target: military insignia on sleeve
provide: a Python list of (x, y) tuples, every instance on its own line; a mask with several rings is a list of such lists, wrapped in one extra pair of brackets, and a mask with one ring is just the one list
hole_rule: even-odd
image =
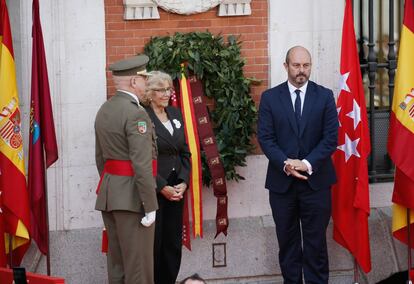
[(138, 121), (137, 126), (138, 132), (142, 134), (145, 134), (147, 131), (147, 125), (146, 121)]

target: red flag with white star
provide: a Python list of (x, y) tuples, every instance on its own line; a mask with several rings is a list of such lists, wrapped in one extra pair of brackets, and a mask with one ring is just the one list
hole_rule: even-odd
[(340, 125), (338, 136), (338, 147), (333, 157), (338, 179), (332, 190), (332, 215), (334, 223), (334, 230), (333, 234), (334, 240), (344, 247), (353, 255), (360, 266), (367, 274), (371, 269), (370, 247), (368, 230), (369, 202), (369, 192), (367, 158), (370, 152), (370, 140), (364, 92), (355, 37), (351, 0), (346, 0), (346, 4), (343, 23), (340, 70), (341, 76), (341, 88), (337, 102), (338, 117)]

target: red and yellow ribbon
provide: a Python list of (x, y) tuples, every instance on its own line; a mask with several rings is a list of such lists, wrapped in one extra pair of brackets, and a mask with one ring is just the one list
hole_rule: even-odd
[(193, 232), (194, 237), (197, 236), (202, 236), (202, 183), (202, 177), (201, 156), (196, 120), (191, 93), (191, 90), (189, 82), (185, 76), (184, 71), (184, 64), (181, 64), (182, 71), (180, 81), (181, 107), (185, 128), (186, 139), (191, 153), (191, 163), (190, 186), (192, 206)]

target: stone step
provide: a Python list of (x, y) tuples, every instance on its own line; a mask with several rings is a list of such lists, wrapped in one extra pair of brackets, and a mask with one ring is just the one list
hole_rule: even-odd
[[(211, 283), (282, 283), (281, 275), (277, 259), (277, 245), (275, 233), (275, 227), (271, 216), (254, 217), (231, 219), (227, 237), (221, 235), (214, 239), (215, 231), (215, 220), (204, 221), (204, 238), (192, 239), (192, 251), (183, 248), (183, 256), (179, 279), (197, 273)], [(106, 256), (100, 252), (101, 238), (101, 228), (64, 231), (55, 231), (50, 233), (51, 241), (51, 265), (52, 275), (64, 277), (67, 283), (79, 283), (98, 284), (107, 283), (106, 277)], [(391, 236), (391, 211), (390, 207), (372, 209), (369, 222), (372, 262), (372, 271), (366, 275), (360, 272), (360, 283), (375, 283), (398, 271), (406, 270), (407, 248)], [(330, 283), (337, 284), (353, 283), (353, 259), (350, 254), (332, 239), (332, 222), (328, 228), (328, 248), (330, 260)], [(45, 256), (41, 256), (34, 245), (26, 256), (23, 264), (28, 271), (46, 274)], [(213, 263), (213, 249), (216, 245), (218, 250), (215, 261)]]

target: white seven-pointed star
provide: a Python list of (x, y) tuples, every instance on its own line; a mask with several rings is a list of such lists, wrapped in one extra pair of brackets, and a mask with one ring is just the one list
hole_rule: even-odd
[(359, 142), (360, 138), (357, 138), (357, 139), (353, 141), (349, 138), (347, 134), (345, 132), (345, 143), (339, 146), (337, 146), (337, 148), (345, 153), (345, 157), (346, 163), (352, 155), (357, 156), (355, 157), (360, 157), (360, 155), (357, 150), (357, 146)]
[(350, 92), (350, 90), (347, 84), (347, 81), (350, 74), (350, 72), (348, 72), (344, 74), (341, 74), (340, 83), (340, 90), (344, 90), (348, 92)]
[(361, 117), (360, 108), (358, 104), (354, 98), (353, 101), (353, 110), (345, 115), (353, 119), (354, 123), (354, 130), (355, 130), (361, 120)]

